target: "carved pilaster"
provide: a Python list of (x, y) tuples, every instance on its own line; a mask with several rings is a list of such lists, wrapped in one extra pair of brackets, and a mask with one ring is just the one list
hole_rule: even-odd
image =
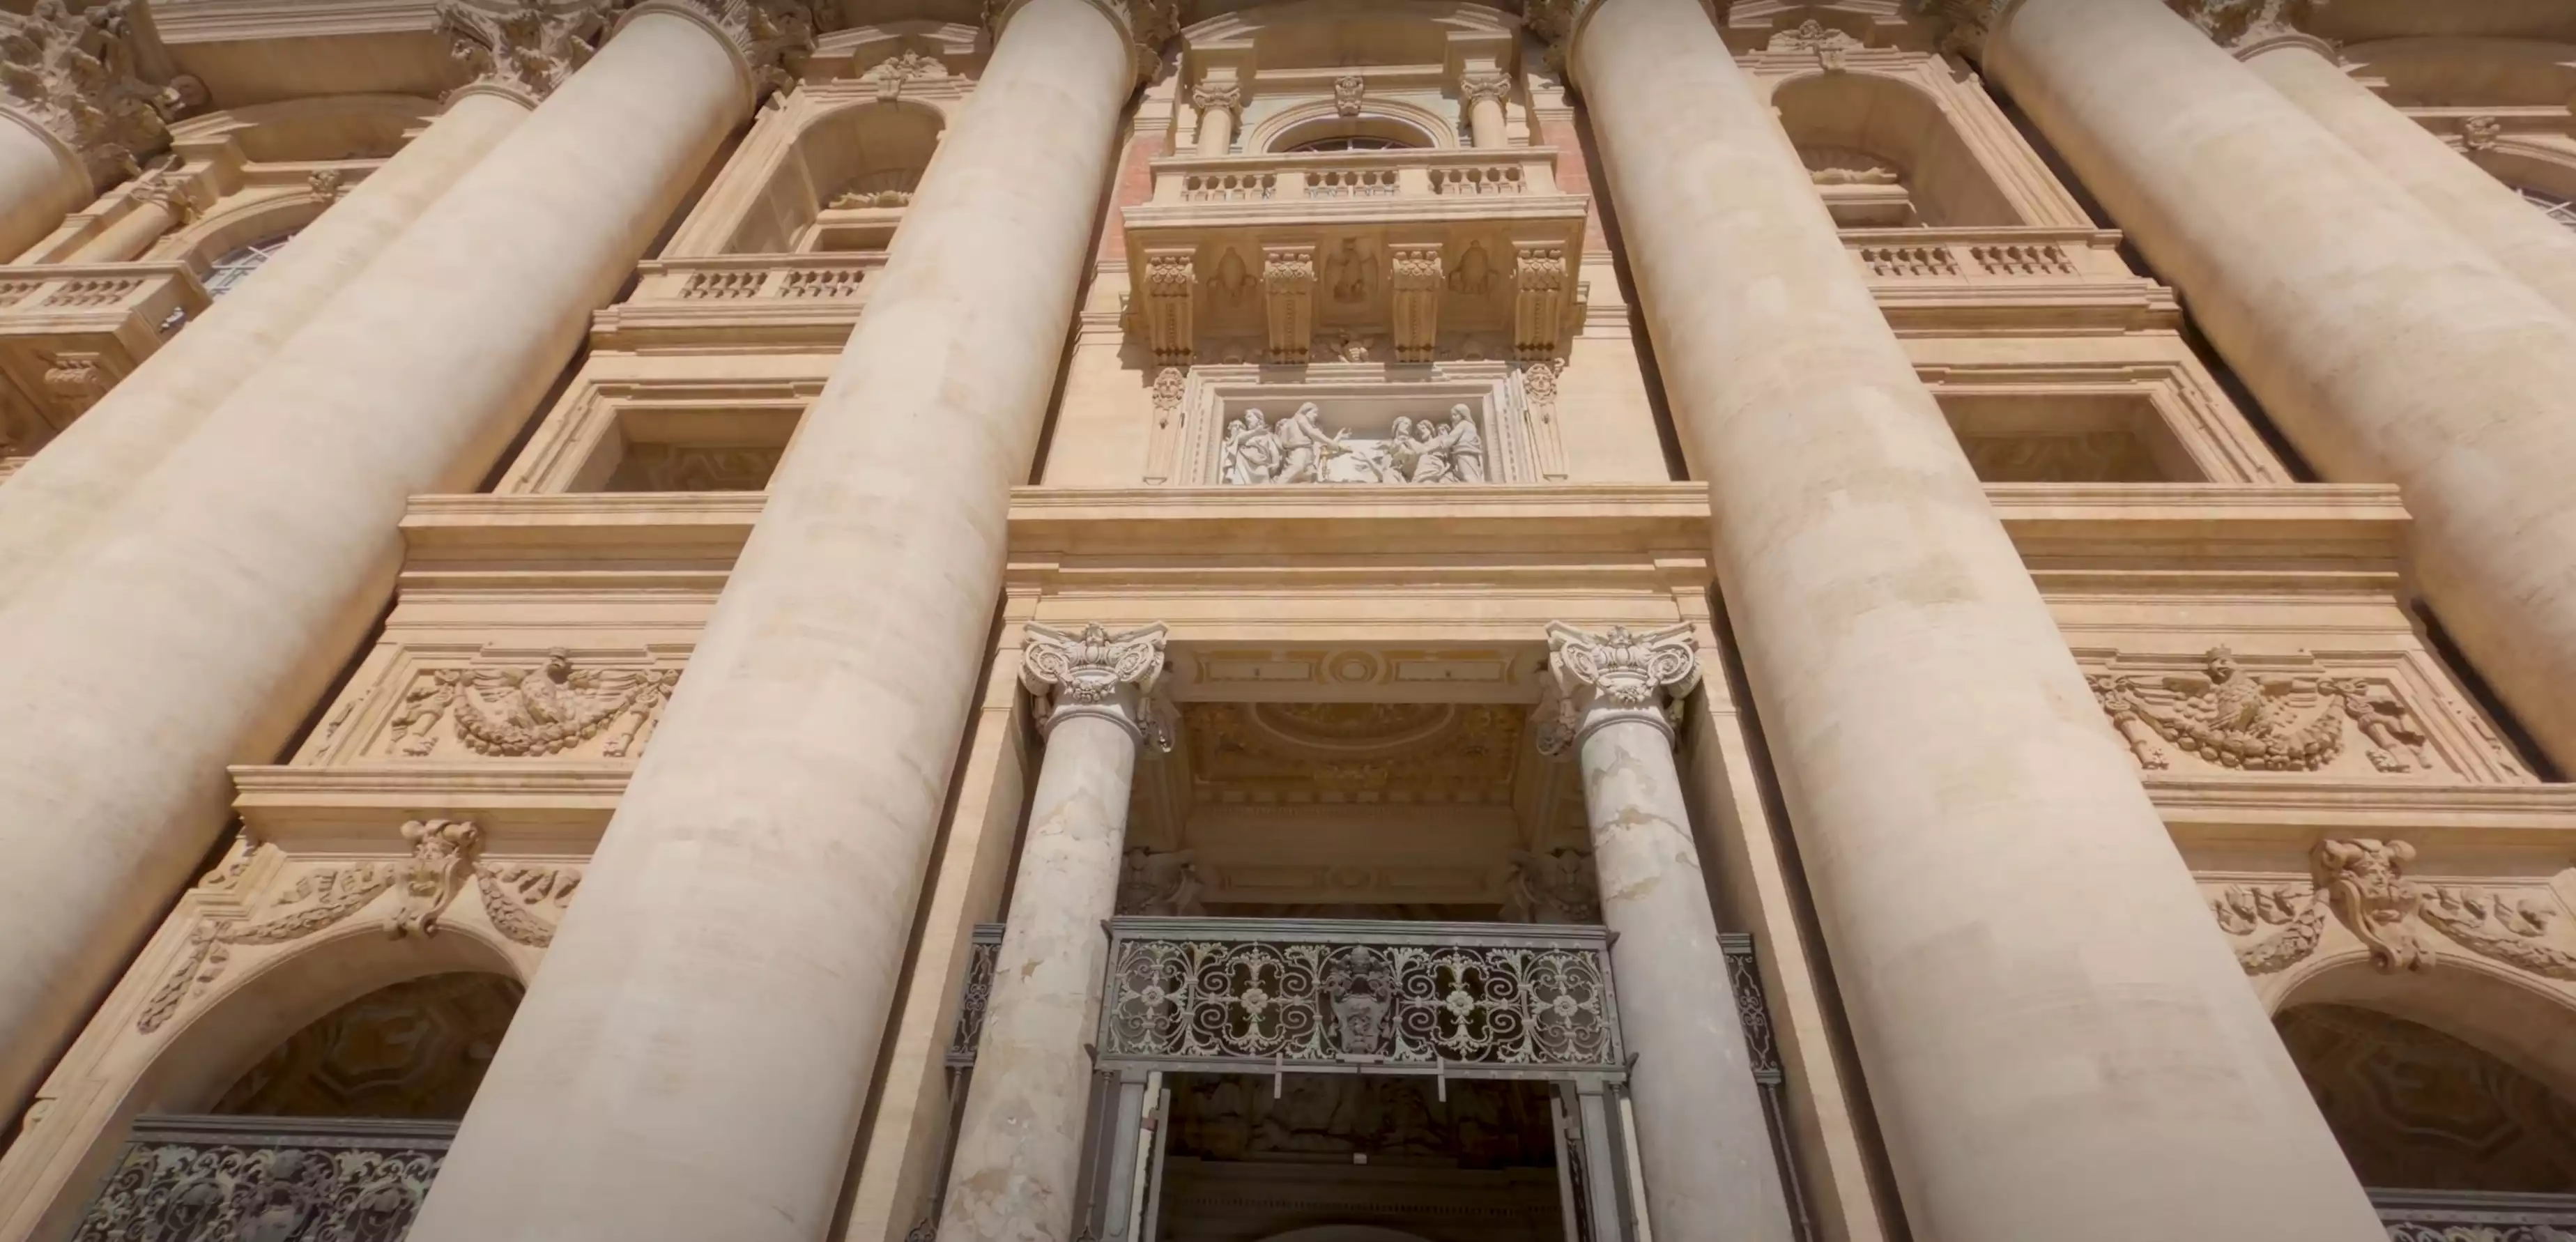
[(1554, 358), (1562, 348), (1570, 274), (1566, 247), (1558, 241), (1514, 242), (1515, 318), (1515, 352), (1520, 359), (1531, 360)]
[(1401, 362), (1433, 362), (1438, 338), (1438, 314), (1447, 279), (1440, 242), (1388, 245), (1395, 353)]
[(1585, 734), (1620, 720), (1646, 723), (1672, 737), (1681, 698), (1697, 686), (1700, 674), (1692, 627), (1687, 623), (1639, 633), (1617, 625), (1600, 634), (1560, 623), (1548, 625), (1549, 658), (1541, 705), (1534, 719), (1537, 743), (1542, 753), (1554, 757), (1568, 755)]
[(1037, 699), (1042, 733), (1069, 718), (1088, 715), (1110, 720), (1160, 750), (1169, 751), (1174, 741), (1168, 712), (1154, 695), (1164, 669), (1167, 628), (1160, 623), (1114, 633), (1094, 622), (1077, 634), (1030, 622), (1026, 626), (1021, 668), (1021, 684)]
[(138, 34), (133, 13), (136, 0), (98, 0), (76, 13), (57, 0), (43, 0), (30, 15), (0, 12), (0, 105), (59, 141), (81, 161), (95, 186), (103, 188), (137, 172), (140, 160), (167, 147), (169, 122), (206, 102), (204, 84), (183, 74), (162, 85), (144, 80), (137, 71)]
[(818, 26), (814, 5), (808, 0), (642, 0), (627, 17), (658, 9), (688, 13), (704, 20), (743, 57), (758, 96), (791, 90), (805, 59), (813, 49)]
[(1193, 357), (1195, 338), (1194, 315), (1198, 290), (1194, 247), (1146, 250), (1144, 257), (1144, 307), (1150, 345), (1156, 361), (1165, 366), (1186, 366)]
[(1311, 243), (1264, 246), (1263, 286), (1267, 319), (1268, 341), (1272, 362), (1295, 363), (1308, 361), (1312, 350), (1314, 293), (1318, 282), (1317, 247)]
[(475, 0), (441, 0), (435, 14), (435, 30), (449, 40), (451, 54), (473, 78), (465, 90), (494, 90), (536, 105), (591, 58), (606, 32), (614, 0), (579, 0), (568, 8), (530, 0), (512, 0), (497, 7)]

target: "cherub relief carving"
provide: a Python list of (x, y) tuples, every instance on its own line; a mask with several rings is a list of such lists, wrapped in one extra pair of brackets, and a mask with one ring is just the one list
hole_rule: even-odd
[(565, 650), (557, 647), (538, 668), (476, 667), (434, 670), (408, 690), (389, 724), (395, 735), (393, 754), (421, 758), (435, 753), (441, 741), (435, 727), (446, 718), (457, 741), (476, 754), (497, 757), (537, 757), (560, 753), (604, 735), (603, 756), (615, 758), (629, 755), (676, 683), (676, 669), (579, 669)]
[(2112, 672), (2088, 677), (2102, 708), (2145, 769), (2162, 770), (2173, 765), (2168, 743), (2211, 764), (2248, 771), (2318, 771), (2330, 764), (2345, 747), (2344, 720), (2351, 719), (2370, 745), (2366, 756), (2380, 772), (2405, 772), (2433, 766), (2423, 748), (2428, 740), (2405, 707), (2384, 688), (2356, 678), (2259, 676), (2242, 670), (2230, 649), (2220, 645), (2206, 652), (2203, 673), (2169, 675), (2155, 680)]
[(2220, 930), (2238, 940), (2237, 957), (2249, 975), (2276, 972), (2306, 958), (2319, 947), (2329, 915), (2341, 920), (2370, 951), (2372, 963), (2382, 971), (2431, 969), (2439, 956), (2420, 932), (2428, 927), (2474, 954), (2551, 980), (2576, 981), (2576, 952), (2547, 942), (2561, 911), (2544, 891), (2509, 894), (2474, 885), (2427, 885), (2404, 874), (2418, 852), (2403, 840), (2328, 839), (2312, 850), (2313, 880), (2311, 884), (2228, 885), (2209, 900)]

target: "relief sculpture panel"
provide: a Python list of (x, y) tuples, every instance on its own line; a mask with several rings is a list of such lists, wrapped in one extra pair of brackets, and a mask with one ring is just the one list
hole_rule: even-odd
[(2437, 781), (2531, 779), (2469, 704), (2448, 702), (2437, 687), (2395, 661), (2326, 661), (2313, 656), (2242, 658), (2222, 644), (2189, 658), (2115, 656), (2108, 668), (2087, 672), (2098, 704), (2143, 770), (2161, 773), (2306, 773), (2351, 776), (2388, 775)]
[(646, 652), (600, 655), (557, 647), (533, 654), (489, 648), (454, 663), (420, 651), (363, 689), (354, 685), (305, 750), (300, 762), (562, 758), (571, 759), (631, 759), (640, 755), (682, 670)]

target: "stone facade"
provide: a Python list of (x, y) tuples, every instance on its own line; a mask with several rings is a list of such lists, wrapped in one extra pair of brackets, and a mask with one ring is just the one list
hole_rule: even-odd
[(2576, 422), (2576, 0), (2305, 4), (2287, 0), (1391, 0), (1363, 5), (1132, 0), (44, 0), (1, 23), (0, 490), (0, 1239), (240, 1237), (1241, 1240), (2562, 1239), (2576, 1231)]

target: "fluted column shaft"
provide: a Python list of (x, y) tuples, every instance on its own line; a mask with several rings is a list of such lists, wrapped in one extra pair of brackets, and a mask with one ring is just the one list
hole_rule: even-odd
[(1113, 635), (1095, 627), (1081, 637), (1033, 626), (1022, 676), (1044, 709), (1046, 745), (986, 1008), (973, 1077), (960, 1123), (938, 1235), (949, 1242), (1058, 1242), (1073, 1236), (1076, 1185), (1083, 1155), (1091, 1066), (1085, 1047), (1095, 1028), (1106, 963), (1105, 921), (1115, 914), (1127, 812), (1139, 744), (1150, 736), (1167, 748), (1170, 735), (1149, 718), (1151, 689), (1162, 668), (1162, 627)]
[(2478, 248), (2569, 316), (2576, 317), (2576, 235), (2342, 69), (2327, 46), (2308, 37), (2274, 38), (2247, 48), (2240, 57), (2266, 82)]
[(2364, 1239), (2376, 1220), (2235, 962), (1942, 415), (1857, 273), (1791, 144), (1695, 0), (1600, 0), (1578, 7), (1568, 55), (1591, 121), (1678, 427), (1694, 472), (1711, 483), (1716, 563), (1908, 1215), (1918, 1236), (2020, 1242), (2077, 1237), (2112, 1242), (2199, 1236)]
[(1636, 1064), (1631, 1090), (1653, 1235), (1668, 1242), (1786, 1242), (1792, 1235), (1780, 1172), (1773, 1151), (1675, 762), (1665, 694), (1686, 695), (1699, 677), (1688, 626), (1639, 635), (1615, 628), (1605, 636), (1553, 625), (1551, 635), (1552, 706), (1559, 715), (1540, 729), (1543, 749), (1578, 758), (1604, 923), (1616, 934), (1612, 957), (1620, 1029)]
[[(67, 554), (130, 487), (188, 437), (200, 422), (263, 365), (373, 258), (528, 116), (528, 103), (498, 91), (464, 93), (399, 153), (323, 212), (268, 263), (174, 336), (0, 488), (0, 608), (26, 588), (48, 563)], [(135, 210), (169, 216), (165, 206), (146, 202)]]
[(13, 862), (0, 872), (0, 1101), (20, 1093), (204, 852), (226, 817), (229, 763), (270, 761), (375, 619), (400, 563), (398, 520), (410, 495), (469, 489), (524, 422), (579, 342), (590, 311), (608, 298), (749, 105), (749, 77), (739, 50), (690, 8), (648, 0), (617, 38), (293, 337), (101, 521), (90, 545), (0, 610), (0, 648), (28, 656), (0, 663), (0, 848)]
[(1135, 82), (1126, 30), (1107, 8), (1082, 0), (1028, 0), (1013, 7), (970, 103), (940, 143), (867, 310), (772, 482), (766, 507), (590, 867), (581, 894), (485, 1081), (411, 1239), (444, 1242), (539, 1236), (806, 1242), (827, 1227), (859, 1120), (1000, 590), (1010, 487), (1027, 478), (1073, 315), (1123, 105)]
[(2300, 452), (2329, 480), (2396, 482), (2413, 517), (2411, 569), (2445, 625), (2519, 717), (2562, 764), (2576, 762), (2576, 591), (2576, 420), (2567, 416), (2567, 394), (2576, 391), (2576, 322), (2159, 0), (2024, 0), (2006, 10), (1985, 40), (1983, 60), (2157, 268)]

